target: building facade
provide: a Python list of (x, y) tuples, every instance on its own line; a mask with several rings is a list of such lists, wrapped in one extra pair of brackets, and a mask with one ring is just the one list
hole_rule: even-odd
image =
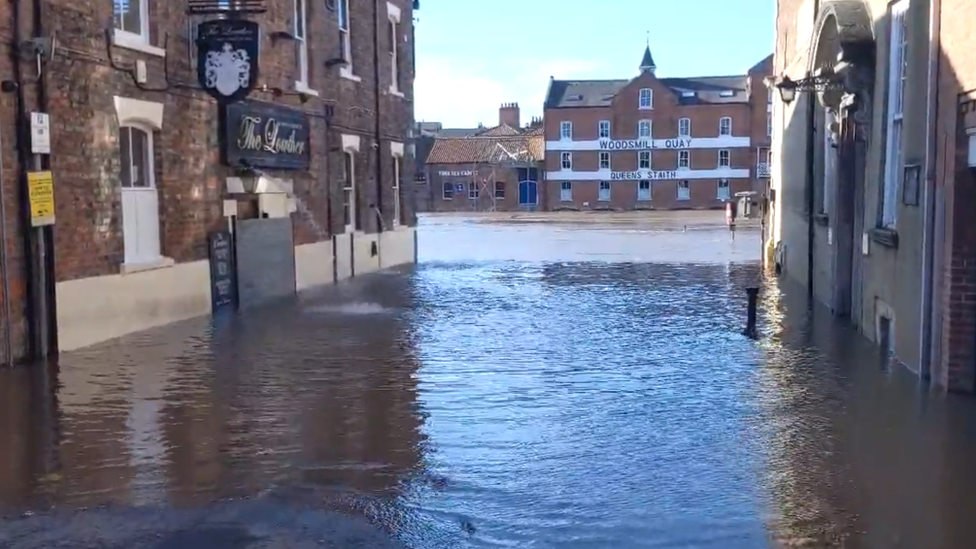
[(658, 78), (649, 47), (644, 53), (639, 74), (635, 78), (615, 80), (550, 80), (544, 107), (545, 131), (545, 209), (554, 210), (712, 209), (721, 207), (737, 193), (764, 189), (767, 176), (770, 138), (770, 99), (762, 80), (769, 74), (772, 58), (767, 58), (742, 75), (693, 78)]
[(426, 160), (427, 211), (444, 212), (532, 211), (547, 203), (541, 182), (544, 141), (542, 120), (536, 119), (521, 127), (518, 104), (506, 103), (499, 108), (499, 126), (472, 130), (444, 130), (435, 137)]
[[(0, 26), (12, 39), (0, 61), (3, 171), (2, 180), (3, 243), (3, 362), (75, 348), (212, 311), (209, 237), (215, 231), (233, 229), (239, 258), (240, 294), (264, 290), (288, 293), (414, 259), (414, 216), (400, 192), (402, 175), (415, 172), (412, 151), (413, 1), (405, 0), (313, 2), (309, 0), (271, 0), (243, 3), (264, 8), (247, 17), (260, 25), (259, 76), (248, 99), (222, 107), (198, 85), (196, 29), (201, 20), (220, 16), (188, 16), (186, 2), (41, 0), (0, 6)], [(49, 114), (48, 138), (32, 136), (33, 113)], [(53, 201), (36, 200), (46, 178), (53, 180)], [(40, 154), (32, 155), (35, 140), (48, 141)]]
[(971, 29), (976, 0), (779, 0), (778, 5), (774, 88), (774, 156), (767, 260), (787, 276), (805, 286), (811, 298), (828, 305), (835, 314), (848, 318), (896, 362), (906, 365), (937, 386), (972, 393), (976, 388), (976, 235), (970, 227), (967, 210), (975, 199), (972, 164), (976, 164), (975, 115), (976, 65), (969, 54), (976, 45)]

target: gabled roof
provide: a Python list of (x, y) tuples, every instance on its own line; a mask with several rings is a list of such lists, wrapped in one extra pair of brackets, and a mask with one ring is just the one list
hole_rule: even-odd
[(486, 129), (483, 130), (476, 134), (477, 136), (484, 137), (497, 137), (518, 135), (523, 132), (506, 124), (501, 124), (501, 125)]
[[(659, 78), (659, 82), (673, 91), (678, 96), (680, 104), (715, 104), (744, 103), (748, 101), (748, 74), (741, 75)], [(545, 101), (545, 108), (601, 107), (610, 106), (615, 96), (633, 80), (629, 79), (597, 80), (554, 80), (550, 81), (549, 92)], [(762, 66), (767, 60), (772, 60), (770, 56), (751, 69)]]
[(528, 162), (541, 161), (544, 157), (544, 137), (534, 129), (530, 133), (512, 135), (498, 136), (481, 135), (469, 137), (437, 137), (426, 160), (426, 164), (445, 164), (502, 163), (507, 161)]

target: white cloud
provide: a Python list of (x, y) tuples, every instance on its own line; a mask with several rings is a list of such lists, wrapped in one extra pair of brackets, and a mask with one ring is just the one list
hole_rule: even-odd
[(516, 102), (520, 104), (523, 122), (542, 114), (542, 105), (550, 75), (556, 78), (585, 78), (598, 68), (596, 62), (564, 60), (544, 60), (523, 58), (510, 60), (496, 58), (483, 62), (477, 60), (432, 56), (424, 56), (419, 59), (414, 87), (415, 102), (415, 116), (417, 120), (440, 121), (447, 127), (475, 127), (480, 121), (488, 127), (497, 123), (498, 109), (501, 103)]

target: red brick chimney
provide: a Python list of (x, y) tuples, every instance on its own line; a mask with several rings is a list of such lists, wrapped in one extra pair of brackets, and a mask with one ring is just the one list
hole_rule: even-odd
[(517, 129), (520, 128), (520, 111), (518, 103), (503, 103), (499, 110), (499, 125), (505, 124)]

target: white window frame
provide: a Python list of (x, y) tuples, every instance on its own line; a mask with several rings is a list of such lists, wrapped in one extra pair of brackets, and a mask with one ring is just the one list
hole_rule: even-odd
[[(343, 193), (343, 200), (344, 208), (348, 208), (348, 219), (345, 224), (345, 233), (351, 233), (356, 230), (358, 214), (357, 196), (355, 178), (356, 165), (355, 158), (355, 151), (349, 150), (344, 150), (342, 159), (344, 168)], [(347, 159), (349, 170), (345, 169)]]
[(681, 170), (685, 170), (690, 169), (690, 150), (686, 149), (678, 150), (678, 160), (677, 169)]
[(149, 6), (150, 0), (130, 0), (130, 5), (134, 3), (138, 4), (140, 19), (140, 27), (138, 31), (119, 28), (114, 21), (114, 10), (120, 5), (117, 1), (113, 0), (113, 44), (117, 46), (138, 51), (160, 57), (165, 57), (166, 53), (164, 49), (151, 45), (150, 28), (150, 13)]
[(448, 182), (442, 182), (442, 200), (449, 201), (453, 201), (454, 194), (455, 190), (454, 187), (455, 187), (454, 183)]
[(566, 181), (560, 182), (560, 202), (570, 202), (573, 200), (572, 193), (572, 182)]
[(767, 128), (767, 137), (772, 137), (773, 133), (773, 116), (771, 112), (768, 112), (766, 116)]
[(336, 13), (339, 30), (340, 45), (342, 57), (346, 62), (340, 69), (340, 76), (359, 83), (362, 79), (354, 73), (351, 42), (351, 15), (349, 9), (350, 0), (337, 0)]
[(399, 69), (400, 55), (399, 41), (400, 36), (401, 14), (400, 8), (391, 2), (387, 2), (388, 25), (390, 29), (390, 35), (389, 39), (391, 40), (390, 57), (391, 83), (389, 87), (389, 92), (394, 95), (404, 98), (404, 94), (400, 88), (400, 73)]
[(310, 60), (308, 42), (308, 0), (293, 0), (293, 34), (295, 38), (297, 74), (295, 85), (297, 91), (313, 95), (319, 95), (310, 88)]
[[(639, 180), (637, 187), (637, 201), (652, 201), (652, 184), (650, 180)], [(645, 183), (647, 187), (645, 191), (642, 187)]]
[(650, 88), (643, 88), (639, 90), (639, 110), (653, 110), (653, 90)]
[(885, 169), (880, 211), (880, 226), (892, 229), (896, 228), (903, 166), (903, 155), (904, 127), (903, 123), (905, 84), (907, 73), (908, 38), (907, 29), (907, 13), (910, 0), (898, 0), (890, 5), (890, 14), (888, 72)]
[(610, 121), (606, 120), (602, 120), (598, 122), (598, 139), (611, 139), (611, 125)]
[(638, 151), (638, 169), (651, 169), (651, 151), (643, 150), (645, 151)]
[(604, 170), (611, 170), (611, 154), (607, 151), (600, 151), (598, 155), (599, 161), (599, 169)]
[(638, 138), (646, 138), (648, 139), (652, 138), (652, 121), (645, 119), (638, 122)]
[[(162, 260), (159, 209), (159, 195), (155, 179), (155, 158), (154, 128), (135, 121), (128, 121), (119, 127), (120, 137), (120, 163), (128, 163), (130, 182), (139, 180), (130, 178), (135, 172), (136, 165), (131, 150), (132, 136), (136, 132), (145, 137), (145, 184), (136, 184), (124, 185), (120, 177), (119, 185), (122, 191), (123, 241), (128, 240), (128, 245), (124, 245), (125, 265), (131, 266), (151, 264)], [(138, 216), (139, 210), (138, 204), (147, 198), (150, 206), (156, 209), (154, 218), (147, 224)], [(126, 214), (137, 215), (134, 224), (136, 234), (130, 235), (126, 230)], [(128, 133), (130, 146), (128, 158), (123, 158), (121, 143), (123, 133)], [(125, 203), (129, 199), (136, 205), (127, 209)]]
[[(717, 181), (716, 194), (716, 200), (731, 200), (731, 184), (729, 179), (722, 178)], [(725, 192), (723, 194), (723, 188)]]
[(719, 131), (718, 135), (721, 137), (726, 136), (732, 137), (732, 117), (722, 117), (719, 121)]
[(393, 198), (393, 226), (396, 227), (401, 224), (402, 209), (401, 188), (401, 182), (403, 163), (403, 143), (391, 143), (392, 164), (393, 172), (392, 174), (393, 178), (391, 187)]
[(612, 200), (612, 184), (608, 181), (599, 181), (598, 186), (598, 201), (605, 202)]
[(561, 121), (560, 126), (560, 140), (572, 140), (573, 136), (573, 123), (570, 121)]
[(573, 159), (572, 152), (565, 151), (561, 153), (560, 166), (562, 170), (573, 170)]
[(729, 149), (720, 149), (717, 153), (718, 156), (717, 161), (717, 167), (720, 169), (731, 169), (731, 157)]
[(478, 186), (478, 181), (473, 180), (468, 183), (467, 188), (467, 195), (469, 200), (476, 200), (480, 198), (480, 189)]
[[(687, 117), (683, 117), (678, 120), (678, 137), (691, 137), (691, 119)], [(681, 126), (685, 126), (684, 128)]]
[(679, 201), (685, 201), (690, 200), (690, 184), (689, 180), (679, 180), (676, 186), (676, 199)]
[(505, 199), (506, 195), (506, 185), (504, 181), (495, 181), (494, 184), (493, 195), (495, 199)]

